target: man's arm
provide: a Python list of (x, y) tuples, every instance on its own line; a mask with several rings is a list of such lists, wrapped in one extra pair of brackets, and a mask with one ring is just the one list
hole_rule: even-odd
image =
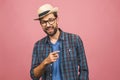
[(56, 61), (58, 58), (59, 57), (58, 54), (59, 51), (55, 51), (51, 53), (50, 53), (46, 59), (38, 66), (35, 68), (34, 69), (34, 76), (36, 77), (38, 77), (42, 76), (42, 75), (44, 71), (46, 66)]
[[(39, 80), (40, 76), (41, 77), (45, 70), (45, 68), (47, 65), (53, 63), (51, 62), (55, 62), (58, 57), (58, 54), (56, 54), (60, 51), (56, 51), (49, 54), (47, 58), (46, 58), (40, 63), (38, 59), (38, 52), (36, 50), (36, 45), (33, 50), (32, 61), (32, 67), (30, 72), (31, 74), (31, 78), (34, 80)], [(42, 59), (42, 56), (41, 57)]]
[(44, 60), (42, 63), (35, 68), (33, 70), (34, 75), (37, 79), (38, 78), (41, 76), (42, 76), (43, 72), (44, 74), (45, 68), (47, 65), (46, 61)]
[(32, 58), (32, 62), (31, 66), (30, 75), (32, 79), (33, 80), (39, 80), (40, 77), (35, 77), (34, 72), (34, 68), (35, 68), (39, 65), (40, 65), (39, 59), (38, 56), (37, 45), (35, 43), (33, 50)]
[(78, 64), (80, 67), (80, 71), (79, 80), (89, 80), (89, 75), (87, 62), (84, 49), (83, 43), (79, 36), (78, 35), (77, 44), (77, 50), (78, 54), (77, 52), (78, 58)]

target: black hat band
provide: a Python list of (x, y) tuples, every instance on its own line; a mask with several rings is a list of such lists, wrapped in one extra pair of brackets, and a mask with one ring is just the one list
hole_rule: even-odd
[(38, 15), (40, 17), (48, 13), (50, 10), (48, 10)]

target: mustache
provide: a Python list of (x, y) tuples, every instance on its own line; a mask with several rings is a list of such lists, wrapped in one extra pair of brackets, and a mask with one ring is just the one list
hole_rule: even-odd
[(49, 28), (53, 28), (53, 26), (48, 26), (50, 27), (46, 27), (45, 30), (48, 30)]

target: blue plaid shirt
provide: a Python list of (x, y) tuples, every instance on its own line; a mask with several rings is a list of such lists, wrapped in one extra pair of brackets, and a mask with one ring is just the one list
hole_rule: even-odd
[[(62, 43), (60, 46), (60, 50), (61, 54), (60, 55), (61, 57), (60, 62), (61, 78), (63, 80), (89, 80), (88, 73), (88, 69), (87, 62), (84, 49), (82, 41), (78, 35), (73, 34), (64, 32), (60, 30), (61, 32), (59, 39)], [(39, 65), (40, 65), (41, 62), (48, 56), (51, 51), (52, 53), (52, 47), (50, 45), (50, 40), (48, 36), (47, 36), (42, 39), (36, 42), (34, 46), (32, 58), (32, 63), (30, 72), (31, 76), (32, 79), (35, 80), (39, 80), (39, 78), (37, 78), (34, 76), (33, 69)], [(48, 65), (45, 69), (45, 71), (41, 77), (42, 77), (42, 80), (52, 80), (52, 69), (51, 65)], [(78, 65), (79, 67), (80, 65), (80, 69), (78, 70)], [(80, 72), (80, 74), (78, 74), (78, 72), (79, 70)]]

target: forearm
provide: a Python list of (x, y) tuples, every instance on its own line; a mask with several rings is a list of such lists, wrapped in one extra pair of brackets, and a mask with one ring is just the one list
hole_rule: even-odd
[(31, 74), (33, 78), (37, 78), (41, 77), (45, 70), (45, 67), (50, 64), (54, 62), (58, 59), (58, 53), (57, 52), (59, 51), (55, 51), (55, 52), (50, 53), (47, 58), (46, 57), (42, 63), (41, 63), (36, 67), (31, 70)]
[(35, 68), (34, 67), (33, 73), (34, 71), (34, 76), (37, 77), (38, 77), (42, 76), (43, 72), (44, 74), (45, 68), (47, 65), (46, 61), (44, 60), (42, 63)]

